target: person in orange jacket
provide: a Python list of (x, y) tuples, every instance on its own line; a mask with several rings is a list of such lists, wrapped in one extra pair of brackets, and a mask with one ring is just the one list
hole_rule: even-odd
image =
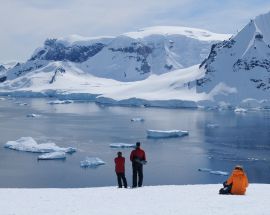
[(248, 179), (244, 171), (242, 166), (237, 165), (234, 169), (232, 173), (226, 182), (224, 182), (224, 188), (220, 189), (219, 193), (222, 194), (229, 194), (240, 195), (244, 195), (248, 186)]

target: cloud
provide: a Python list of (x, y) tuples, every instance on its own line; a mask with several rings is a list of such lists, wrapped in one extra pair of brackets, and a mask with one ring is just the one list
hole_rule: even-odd
[(135, 0), (47, 0), (40, 1), (36, 0), (0, 0), (0, 18), (1, 36), (0, 43), (0, 61), (6, 61), (10, 59), (20, 59), (24, 60), (29, 58), (34, 49), (41, 45), (46, 38), (59, 37), (63, 37), (72, 34), (77, 34), (85, 36), (112, 35), (116, 35), (128, 31), (136, 30), (143, 27), (158, 25), (181, 25), (200, 28), (204, 28), (216, 32), (231, 33), (242, 27), (249, 19), (262, 12), (265, 12), (265, 8), (269, 8), (270, 4), (262, 0), (242, 0), (236, 1), (230, 0), (226, 1), (208, 0)]

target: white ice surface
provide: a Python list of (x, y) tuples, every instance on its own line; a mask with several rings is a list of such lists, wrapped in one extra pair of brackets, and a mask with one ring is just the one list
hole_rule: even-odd
[(114, 143), (110, 144), (110, 147), (113, 148), (131, 148), (135, 147), (135, 144), (123, 143)]
[(119, 189), (115, 187), (68, 189), (0, 189), (0, 196), (2, 197), (0, 202), (1, 214), (6, 215), (75, 215), (117, 215), (121, 214), (136, 215), (182, 215), (180, 214), (190, 215), (270, 215), (270, 209), (269, 203), (270, 195), (270, 184), (250, 184), (245, 196), (229, 195), (219, 195), (218, 190), (223, 186), (220, 184), (212, 185), (187, 185), (153, 186), (149, 186), (136, 189)]
[(164, 138), (175, 137), (179, 137), (183, 136), (188, 135), (188, 131), (176, 130), (147, 130), (147, 136), (151, 138)]
[(84, 160), (80, 162), (80, 166), (84, 168), (95, 168), (101, 165), (104, 165), (105, 163), (104, 161), (97, 157), (86, 157), (85, 160)]
[(38, 153), (58, 152), (72, 153), (76, 151), (76, 149), (71, 147), (64, 148), (62, 147), (57, 146), (55, 143), (45, 143), (39, 144), (31, 137), (22, 137), (15, 141), (9, 141), (3, 146), (6, 148), (13, 149), (13, 150), (29, 152)]
[(62, 159), (66, 159), (66, 153), (64, 152), (52, 152), (50, 153), (46, 153), (39, 156), (38, 155), (38, 160), (55, 160)]

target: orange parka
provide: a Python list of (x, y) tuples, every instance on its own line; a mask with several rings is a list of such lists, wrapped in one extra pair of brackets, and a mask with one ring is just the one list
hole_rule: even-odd
[(248, 179), (246, 175), (243, 170), (235, 169), (232, 173), (231, 175), (227, 181), (227, 185), (233, 184), (232, 185), (231, 193), (233, 194), (240, 195), (244, 195), (248, 186)]

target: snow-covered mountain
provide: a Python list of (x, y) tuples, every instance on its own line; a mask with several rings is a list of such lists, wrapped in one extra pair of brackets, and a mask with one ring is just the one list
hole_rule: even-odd
[(135, 32), (131, 32), (115, 37), (86, 38), (74, 35), (66, 38), (56, 39), (47, 39), (42, 47), (37, 49), (28, 61), (17, 65), (8, 71), (6, 77), (0, 77), (2, 81), (11, 80), (24, 76), (26, 79), (29, 73), (46, 72), (48, 75), (48, 81), (52, 83), (59, 73), (65, 75), (63, 71), (67, 70), (64, 66), (68, 64), (82, 73), (90, 74), (99, 77), (114, 79), (124, 82), (142, 80), (147, 78), (153, 74), (163, 74), (178, 69), (188, 67), (201, 62), (208, 55), (211, 45), (217, 42), (228, 38), (230, 35), (216, 34), (205, 30), (182, 27), (162, 26), (164, 27), (154, 27), (148, 28)]
[[(259, 100), (266, 99), (270, 100), (270, 12), (259, 16), (252, 20), (236, 35), (225, 41), (212, 45), (211, 51), (207, 59), (206, 59), (201, 63), (200, 68), (205, 73), (204, 77), (197, 80), (197, 86), (198, 92), (212, 92), (216, 101), (226, 101), (235, 104), (244, 99), (251, 98)], [(217, 92), (222, 91), (222, 94)]]

